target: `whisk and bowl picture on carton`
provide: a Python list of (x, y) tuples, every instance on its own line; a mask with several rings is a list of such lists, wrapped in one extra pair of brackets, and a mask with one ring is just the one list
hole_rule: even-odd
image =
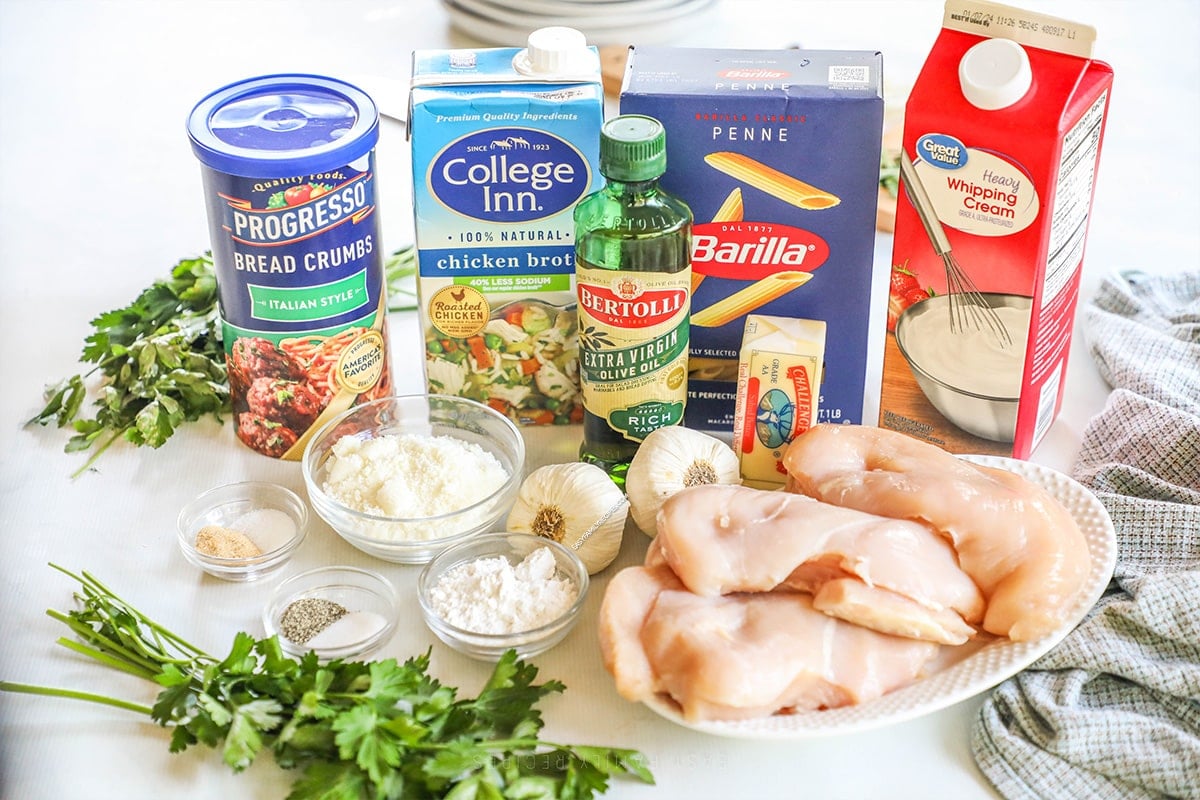
[(980, 291), (970, 273), (957, 261), (945, 230), (907, 152), (901, 152), (901, 176), (909, 198), (936, 254), (941, 258), (945, 272), (945, 291), (908, 306), (899, 314), (894, 331), (896, 345), (926, 398), (947, 420), (972, 435), (994, 442), (1013, 442), (1033, 298), (1022, 295)]

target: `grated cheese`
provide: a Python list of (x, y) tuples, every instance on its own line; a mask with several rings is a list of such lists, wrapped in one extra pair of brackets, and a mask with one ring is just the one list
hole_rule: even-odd
[[(503, 486), (508, 479), (508, 472), (492, 454), (476, 444), (443, 435), (391, 434), (369, 439), (343, 437), (332, 446), (323, 488), (332, 499), (360, 513), (411, 520), (441, 516), (467, 508), (486, 499)], [(469, 519), (423, 521), (420, 525), (372, 526), (379, 538), (428, 540), (452, 535), (473, 525)]]

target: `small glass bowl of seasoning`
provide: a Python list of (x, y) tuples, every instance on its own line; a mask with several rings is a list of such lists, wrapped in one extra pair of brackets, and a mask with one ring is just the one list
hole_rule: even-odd
[(272, 593), (263, 612), (263, 625), (268, 636), (277, 634), (283, 651), (298, 658), (312, 650), (321, 661), (363, 657), (375, 651), (391, 638), (398, 623), (400, 608), (397, 591), (389, 580), (373, 571), (347, 566), (326, 566), (299, 573), (284, 580)]
[(510, 648), (523, 658), (541, 654), (561, 641), (577, 622), (590, 582), (586, 566), (573, 551), (550, 539), (527, 533), (488, 533), (446, 549), (427, 564), (418, 578), (418, 599), (427, 626), (442, 642), (462, 653), (481, 660), (494, 661)]
[(280, 485), (264, 482), (242, 482), (215, 487), (201, 494), (181, 510), (178, 519), (178, 544), (186, 560), (209, 574), (229, 581), (254, 581), (270, 575), (286, 564), (305, 538), (308, 527), (308, 512), (305, 504), (297, 494)]

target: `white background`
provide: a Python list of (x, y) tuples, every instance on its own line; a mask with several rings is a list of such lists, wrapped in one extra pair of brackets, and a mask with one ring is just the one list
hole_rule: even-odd
[[(0, 0), (0, 345), (4, 379), (0, 393), (0, 628), (0, 679), (65, 686), (151, 702), (153, 688), (87, 662), (54, 645), (60, 627), (41, 612), (67, 606), (72, 586), (46, 563), (90, 570), (164, 623), (220, 654), (238, 629), (261, 633), (260, 608), (273, 583), (234, 586), (201, 575), (184, 562), (175, 545), (175, 515), (192, 496), (212, 485), (246, 479), (273, 480), (302, 492), (299, 466), (258, 457), (235, 441), (231, 427), (208, 422), (187, 427), (157, 452), (116, 445), (92, 473), (71, 481), (82, 457), (62, 453), (65, 432), (22, 425), (40, 408), (41, 387), (73, 372), (93, 315), (125, 304), (176, 262), (209, 247), (199, 172), (183, 127), (192, 104), (213, 89), (244, 77), (288, 71), (311, 72), (358, 80), (387, 108), (402, 102), (411, 49), (478, 44), (452, 28), (435, 0), (379, 2), (109, 2)], [(610, 797), (986, 798), (995, 796), (972, 762), (966, 740), (980, 699), (891, 728), (833, 739), (775, 743), (717, 739), (678, 728), (617, 697), (599, 661), (594, 622), (605, 579), (595, 583), (581, 624), (560, 647), (537, 660), (543, 678), (560, 678), (569, 689), (544, 703), (548, 735), (559, 740), (636, 747), (644, 750), (660, 782), (656, 789), (619, 781)], [(1200, 6), (1190, 1), (1029, 2), (1025, 6), (1094, 24), (1100, 32), (1096, 55), (1114, 66), (1116, 78), (1085, 263), (1085, 298), (1109, 270), (1166, 271), (1200, 266), (1200, 202), (1196, 184), (1200, 114)], [(0, 697), (0, 795), (6, 798), (283, 798), (291, 779), (265, 758), (245, 775), (232, 775), (212, 752), (167, 753), (168, 734), (130, 713), (67, 701), (4, 695)], [(940, 26), (941, 2), (826, 2), (727, 0), (695, 25), (681, 27), (674, 43), (706, 46), (882, 49), (889, 100), (902, 98)], [(1034, 460), (1069, 470), (1085, 423), (1102, 405), (1107, 391), (1078, 337), (1067, 381), (1067, 406)], [(385, 120), (378, 152), (385, 247), (395, 249), (411, 240), (408, 155), (401, 125)], [(489, 670), (440, 646), (422, 626), (414, 601), (382, 656), (406, 657), (433, 645), (434, 674), (473, 695)], [(328, 562), (379, 567), (410, 598), (417, 570), (375, 562), (346, 545), (318, 521), (288, 572)], [(391, 323), (398, 391), (420, 391), (420, 338), (411, 314), (397, 314)], [(531, 466), (574, 458), (577, 430), (554, 438), (544, 431), (530, 434)], [(617, 565), (639, 561), (646, 542), (633, 531)], [(876, 258), (888, 259), (887, 237), (880, 237)]]

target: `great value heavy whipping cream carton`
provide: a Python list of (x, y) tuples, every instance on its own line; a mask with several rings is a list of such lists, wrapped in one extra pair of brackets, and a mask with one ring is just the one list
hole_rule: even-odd
[(890, 317), (894, 330), (887, 334), (880, 424), (957, 451), (1028, 457), (1058, 413), (1069, 352), (1085, 242), (1113, 75), (1110, 67), (1092, 58), (1094, 28), (989, 2), (947, 1), (942, 29), (916, 81), (905, 110), (900, 196), (895, 229)]
[(631, 54), (620, 103), (622, 113), (644, 114), (662, 120), (667, 130), (667, 170), (660, 184), (686, 201), (694, 212), (692, 317), (686, 426), (699, 429), (733, 431), (739, 355), (748, 314), (818, 321), (825, 326), (825, 365), (816, 405), (820, 420), (847, 423), (872, 422), (877, 418), (887, 272), (872, 267), (883, 108), (880, 53), (863, 51), (738, 50), (637, 47)]
[(431, 392), (463, 396), (484, 402), (522, 424), (577, 422), (583, 419), (578, 376), (577, 322), (574, 277), (573, 209), (579, 200), (603, 184), (598, 168), (599, 134), (604, 115), (598, 54), (577, 30), (550, 27), (531, 33), (528, 48), (418, 51), (414, 53), (410, 117), (421, 325), (423, 329), (427, 386)]

